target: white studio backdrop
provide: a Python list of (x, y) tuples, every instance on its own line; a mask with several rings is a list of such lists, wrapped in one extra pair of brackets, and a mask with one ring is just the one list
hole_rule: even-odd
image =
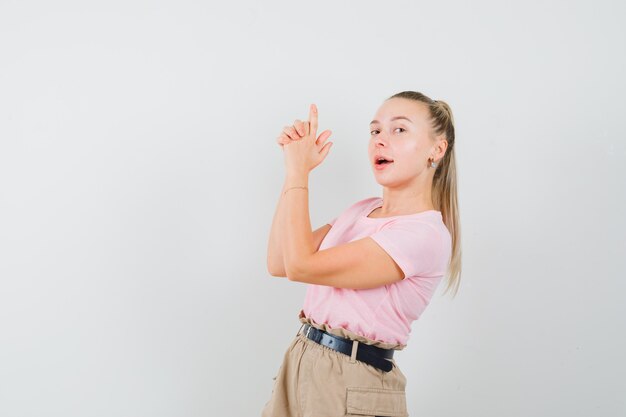
[(410, 416), (581, 416), (622, 416), (626, 414), (625, 313), (624, 302), (626, 179), (624, 4), (616, 1), (446, 2), (220, 2), (160, 1), (58, 2), (1, 0), (0, 5), (0, 416), (131, 417), (255, 416), (269, 398), (274, 374), (299, 326), (298, 316), (306, 286), (267, 274), (266, 253), (271, 221), (284, 177), (284, 160), (276, 139), (283, 127), (307, 116), (310, 102), (319, 105), (319, 132), (331, 128), (334, 145), (325, 162), (310, 174), (311, 225), (317, 228), (359, 199), (382, 194), (367, 159), (368, 123), (384, 99), (402, 90), (416, 90), (449, 103), (455, 115), (463, 257), (461, 290), (455, 300), (438, 292), (422, 317), (414, 323), (407, 348), (396, 356), (406, 376)]

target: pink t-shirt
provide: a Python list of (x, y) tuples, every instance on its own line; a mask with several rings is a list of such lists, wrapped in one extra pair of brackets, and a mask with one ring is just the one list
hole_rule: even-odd
[(366, 217), (375, 209), (382, 206), (382, 197), (371, 197), (354, 203), (331, 221), (331, 228), (320, 245), (321, 250), (369, 236), (391, 256), (405, 274), (405, 278), (400, 282), (369, 289), (351, 289), (312, 284), (308, 284), (302, 311), (313, 321), (320, 324), (325, 323), (329, 328), (341, 327), (368, 338), (385, 342), (406, 345), (411, 329), (411, 323), (419, 317), (426, 307), (446, 271), (451, 254), (451, 235), (443, 222), (441, 211), (431, 210), (415, 214), (376, 218)]

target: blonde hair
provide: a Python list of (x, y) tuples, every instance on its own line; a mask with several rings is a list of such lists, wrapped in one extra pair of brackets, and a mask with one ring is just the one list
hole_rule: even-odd
[(387, 98), (403, 98), (418, 101), (426, 104), (430, 112), (432, 129), (431, 134), (433, 141), (440, 136), (449, 143), (443, 158), (439, 162), (435, 170), (431, 192), (434, 206), (437, 210), (441, 211), (443, 220), (452, 237), (452, 251), (447, 273), (447, 284), (444, 294), (454, 287), (453, 297), (457, 294), (460, 282), (461, 267), (460, 223), (458, 206), (457, 183), (457, 174), (455, 153), (454, 149), (455, 137), (454, 120), (450, 106), (442, 100), (433, 100), (418, 91), (404, 91)]

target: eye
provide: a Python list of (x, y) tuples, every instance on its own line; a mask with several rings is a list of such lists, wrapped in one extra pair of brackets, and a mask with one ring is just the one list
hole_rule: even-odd
[[(374, 135), (374, 132), (378, 132), (378, 130), (373, 130), (369, 132), (371, 133), (369, 134)], [(405, 131), (407, 130), (401, 127), (397, 127), (399, 128), (394, 129), (394, 131), (398, 129), (402, 129), (400, 130)]]

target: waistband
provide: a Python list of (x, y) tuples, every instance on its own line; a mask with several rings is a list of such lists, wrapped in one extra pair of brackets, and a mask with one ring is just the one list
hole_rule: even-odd
[(368, 364), (385, 372), (390, 372), (393, 368), (394, 364), (391, 360), (393, 356), (394, 349), (383, 349), (369, 345), (362, 344), (355, 340), (346, 339), (341, 337), (332, 335), (324, 331), (318, 329), (308, 324), (303, 324), (301, 328), (305, 337), (319, 344), (327, 347), (350, 357), (351, 363), (357, 360)]
[(368, 338), (341, 327), (332, 328), (328, 325), (324, 323), (317, 323), (309, 317), (307, 317), (302, 309), (301, 309), (298, 314), (299, 321), (304, 324), (308, 324), (318, 329), (333, 335), (357, 341), (363, 344), (374, 346), (384, 349), (402, 350), (407, 346), (406, 344), (392, 343), (375, 340)]

